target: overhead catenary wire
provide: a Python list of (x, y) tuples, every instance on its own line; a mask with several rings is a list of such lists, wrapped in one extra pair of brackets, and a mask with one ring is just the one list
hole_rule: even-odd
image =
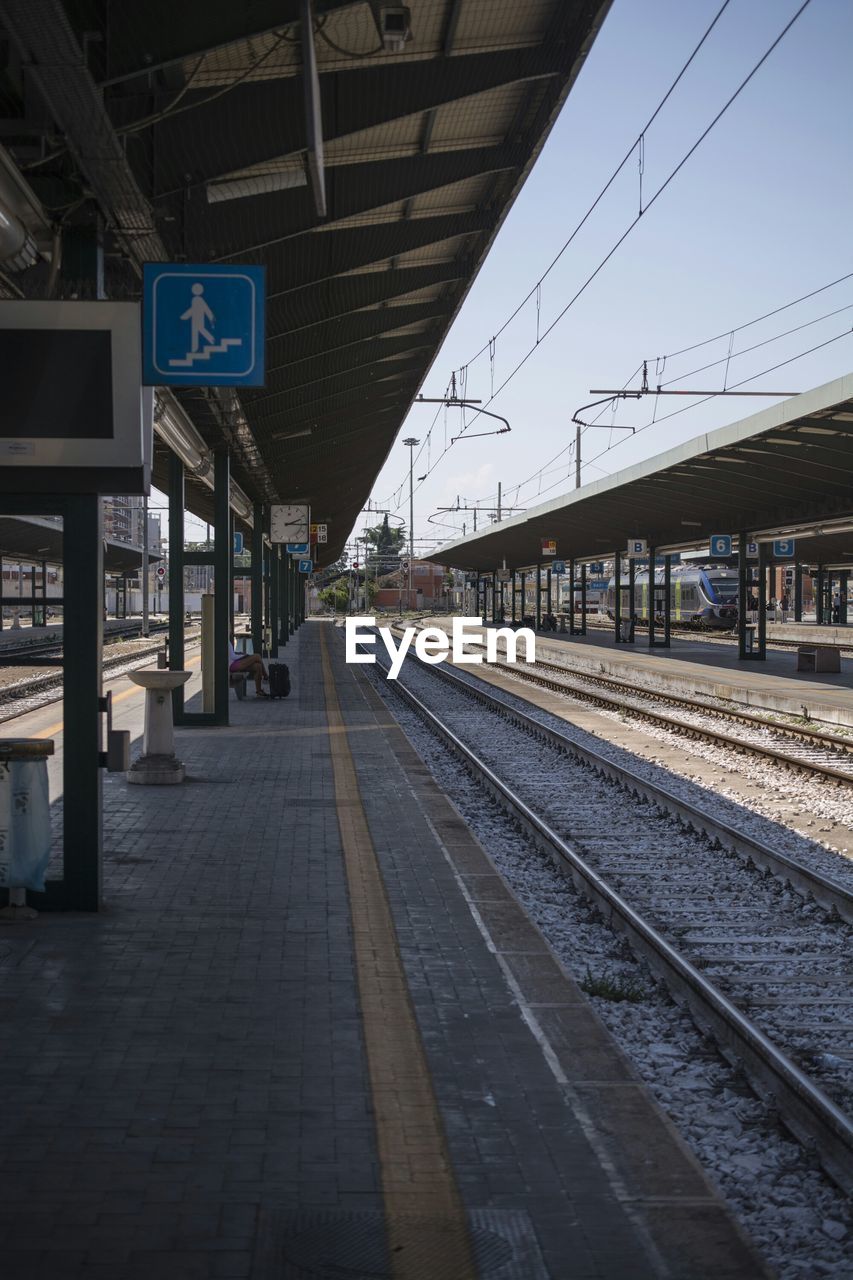
[[(755, 76), (810, 4), (812, 0), (803, 0), (799, 7), (702, 132), (647, 201), (642, 214), (638, 213), (553, 320), (484, 403), (481, 409), (487, 409), (519, 372), (584, 293), (655, 203), (659, 199)], [(538, 286), (561, 257), (636, 148), (635, 141), (619, 166), (547, 269), (508, 319), (462, 368), (467, 373), (469, 366), (487, 351), (493, 352), (495, 341), (535, 293)], [(723, 4), (641, 134), (645, 132), (672, 92), (727, 6)], [(462, 429), (462, 437), (481, 410), (474, 409)], [(431, 474), (446, 455), (450, 445), (438, 457), (427, 474)]]

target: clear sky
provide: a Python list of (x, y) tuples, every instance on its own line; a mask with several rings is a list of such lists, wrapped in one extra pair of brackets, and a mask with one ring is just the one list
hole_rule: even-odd
[[(441, 411), (414, 474), (434, 468), (415, 494), (415, 539), (452, 538), (472, 514), (452, 516), (443, 528), (427, 521), (437, 508), (457, 501), (494, 506), (497, 481), (502, 481), (504, 506), (529, 506), (574, 486), (574, 454), (566, 451), (540, 477), (520, 486), (574, 440), (573, 412), (591, 400), (590, 387), (621, 387), (646, 357), (650, 379), (690, 388), (722, 388), (725, 365), (694, 374), (697, 367), (727, 357), (731, 329), (853, 271), (852, 6), (849, 0), (812, 0), (795, 25), (707, 138), (577, 302), (490, 407), (510, 420), (512, 434), (460, 441), (435, 465), (445, 443), (460, 427), (460, 410)], [(720, 0), (616, 0), (534, 170), (512, 209), (422, 389), (425, 396), (443, 395), (452, 371), (470, 362), (545, 270), (640, 131), (719, 8)], [(643, 193), (647, 202), (801, 5), (801, 0), (732, 0), (704, 47), (645, 138)], [(753, 389), (802, 391), (853, 370), (853, 278), (734, 336), (733, 353), (843, 307), (841, 312), (730, 362), (728, 384), (748, 377), (841, 334), (848, 336), (751, 383)], [(610, 429), (611, 421), (644, 427), (656, 411), (653, 397), (608, 410), (582, 440), (585, 483), (771, 404), (773, 400), (717, 399), (631, 435)], [(636, 154), (541, 288), (539, 332), (547, 327), (636, 216), (640, 202)], [(493, 374), (488, 351), (468, 367), (467, 394), (486, 401), (536, 340), (535, 297), (495, 344)], [(408, 452), (400, 441), (411, 434), (425, 441), (436, 407), (412, 410), (373, 491), (373, 502), (408, 518)], [(654, 359), (720, 333), (726, 337), (698, 351), (669, 360), (659, 377)], [(660, 398), (657, 419), (691, 403)]]

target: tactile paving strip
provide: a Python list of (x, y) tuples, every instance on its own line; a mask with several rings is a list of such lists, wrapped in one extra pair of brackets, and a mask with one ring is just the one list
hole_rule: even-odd
[[(405, 1242), (390, 1253), (384, 1215), (379, 1211), (324, 1210), (284, 1214), (261, 1225), (251, 1280), (399, 1280), (436, 1280), (434, 1242), (439, 1234), (446, 1244), (448, 1231), (458, 1230), (458, 1223), (425, 1217), (407, 1216), (393, 1222), (393, 1238)], [(476, 1280), (470, 1274), (467, 1249), (473, 1251), (479, 1280), (549, 1280), (528, 1215), (524, 1211), (479, 1209), (468, 1212), (467, 1246), (460, 1241), (460, 1271), (456, 1274), (443, 1273), (440, 1280)]]

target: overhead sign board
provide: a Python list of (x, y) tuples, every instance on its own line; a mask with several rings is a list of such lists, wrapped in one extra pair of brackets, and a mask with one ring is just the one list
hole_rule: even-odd
[(795, 553), (796, 540), (792, 539), (780, 539), (774, 540), (772, 545), (774, 557), (780, 558), (793, 557)]
[(511, 578), (511, 571), (507, 569), (499, 569), (497, 572), (497, 578), (499, 582), (508, 582)]
[(556, 540), (543, 538), (541, 541), (541, 556), (555, 556), (557, 548), (556, 545)]
[(308, 505), (297, 503), (274, 504), (270, 508), (270, 538), (273, 543), (292, 543), (305, 544), (309, 543), (310, 509)]
[(20, 491), (22, 480), (20, 469), (39, 468), (41, 475), (32, 484), (33, 491), (79, 491), (82, 486), (78, 479), (69, 484), (68, 471), (88, 468), (91, 492), (144, 493), (152, 450), (153, 392), (141, 388), (139, 307), (137, 303), (13, 301), (0, 302), (0, 370), (3, 374), (0, 401), (0, 471), (4, 491)]
[(197, 386), (263, 386), (265, 381), (264, 354), (265, 268), (258, 266), (208, 264), (148, 263), (143, 267), (143, 380), (146, 385)]
[(294, 543), (286, 543), (286, 552), (293, 556), (299, 557), (307, 555), (310, 549), (308, 542)]
[(746, 543), (746, 555), (750, 558), (757, 558), (759, 554), (759, 550), (758, 543), (753, 540), (748, 540)]
[(310, 540), (318, 544), (325, 544), (328, 540), (328, 527), (326, 523), (310, 524)]
[(632, 558), (639, 556), (644, 556), (648, 554), (648, 544), (646, 539), (629, 539), (627, 546), (627, 555)]
[(710, 536), (710, 555), (716, 557), (729, 557), (732, 553), (732, 536), (728, 534), (715, 534)]

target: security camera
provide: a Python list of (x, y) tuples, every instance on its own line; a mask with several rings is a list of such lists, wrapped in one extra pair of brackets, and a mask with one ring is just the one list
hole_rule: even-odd
[(390, 52), (399, 53), (403, 51), (405, 43), (411, 39), (411, 12), (408, 6), (400, 5), (380, 5), (378, 12), (378, 24), (380, 36), (385, 50)]

